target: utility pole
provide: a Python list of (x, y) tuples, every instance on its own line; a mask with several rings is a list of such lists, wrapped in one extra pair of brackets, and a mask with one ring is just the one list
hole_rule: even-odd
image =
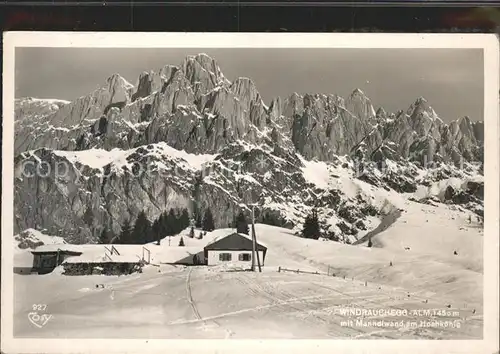
[[(253, 246), (254, 252), (256, 251), (258, 268), (259, 268), (259, 272), (263, 271), (261, 269), (260, 258), (258, 250), (256, 250), (256, 244), (257, 244), (256, 238), (255, 227), (255, 220), (254, 205), (252, 205), (252, 232)], [(254, 268), (254, 262), (251, 263), (253, 263), (253, 270)], [(253, 257), (252, 256), (252, 261), (253, 261)]]
[(252, 250), (251, 269), (253, 271), (255, 271), (255, 262), (256, 248), (256, 244), (254, 228), (254, 208), (252, 205)]

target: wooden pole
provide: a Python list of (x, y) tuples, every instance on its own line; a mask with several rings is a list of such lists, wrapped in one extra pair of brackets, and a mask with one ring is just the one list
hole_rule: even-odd
[(255, 234), (253, 224), (254, 210), (252, 206), (252, 252), (251, 267), (252, 271), (255, 271), (255, 261), (256, 249), (256, 245)]
[[(254, 248), (255, 250), (257, 242), (256, 240), (255, 223), (254, 206), (252, 206), (252, 229), (254, 244), (255, 244)], [(257, 256), (257, 260), (259, 271), (259, 272), (263, 271), (261, 269), (260, 257), (259, 254), (258, 249), (256, 250)]]

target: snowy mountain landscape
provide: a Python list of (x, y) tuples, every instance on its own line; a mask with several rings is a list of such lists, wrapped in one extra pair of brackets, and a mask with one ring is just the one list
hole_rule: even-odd
[[(332, 93), (294, 93), (265, 103), (251, 78), (241, 77), (230, 82), (214, 58), (202, 54), (187, 56), (182, 63), (140, 73), (134, 85), (115, 73), (94, 91), (71, 102), (57, 99), (21, 98), (15, 101), (14, 267), (30, 268), (33, 263), (32, 251), (51, 245), (83, 249), (97, 243), (113, 243), (140, 259), (143, 245), (122, 245), (119, 241), (124, 229), (144, 215), (151, 223), (173, 208), (187, 211), (192, 222), (211, 212), (214, 225), (202, 238), (190, 237), (191, 227), (144, 242), (151, 254), (141, 273), (118, 276), (91, 275), (78, 277), (66, 276), (61, 265), (50, 274), (15, 274), (14, 334), (25, 337), (244, 338), (481, 339), (483, 324), (483, 230), (484, 196), (483, 157), (484, 123), (464, 116), (445, 124), (431, 105), (432, 98), (419, 97), (394, 113), (377, 106), (358, 88), (345, 98)], [(177, 261), (203, 251), (205, 246), (235, 231), (235, 218), (241, 213), (249, 220), (254, 206), (257, 241), (268, 249), (262, 272), (238, 272), (222, 266), (188, 266)], [(42, 328), (33, 327), (25, 318), (32, 304), (43, 303), (53, 318)], [(345, 314), (345, 308), (394, 310), (396, 314)], [(319, 231), (312, 237), (304, 237), (304, 222), (315, 214)], [(403, 327), (375, 323), (381, 321), (405, 322)], [(204, 232), (197, 221), (194, 234)]]

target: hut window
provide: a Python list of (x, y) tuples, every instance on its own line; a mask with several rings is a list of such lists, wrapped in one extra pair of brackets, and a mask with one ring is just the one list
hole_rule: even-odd
[(240, 253), (239, 256), (239, 261), (250, 261), (251, 259), (251, 254), (247, 253)]
[(231, 261), (232, 257), (231, 253), (220, 253), (219, 256), (219, 260), (222, 261)]

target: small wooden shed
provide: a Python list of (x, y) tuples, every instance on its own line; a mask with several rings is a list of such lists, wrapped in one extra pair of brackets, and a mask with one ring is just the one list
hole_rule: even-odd
[(33, 265), (32, 272), (40, 274), (44, 274), (52, 272), (55, 268), (63, 263), (67, 258), (75, 256), (79, 256), (83, 253), (71, 250), (58, 248), (57, 249), (45, 248), (42, 246), (30, 252), (33, 254)]

